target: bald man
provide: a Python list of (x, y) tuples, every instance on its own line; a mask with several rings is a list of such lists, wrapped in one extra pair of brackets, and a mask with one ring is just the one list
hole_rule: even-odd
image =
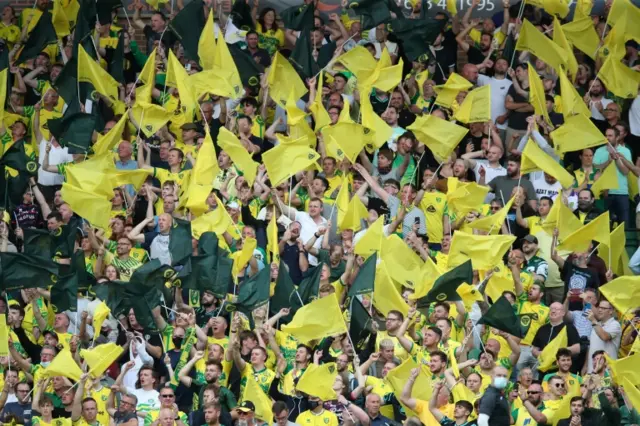
[[(545, 347), (566, 327), (568, 342), (567, 348), (570, 350), (574, 358), (580, 353), (580, 338), (575, 326), (564, 322), (564, 318), (566, 313), (565, 308), (560, 302), (555, 302), (550, 305), (549, 318), (549, 322), (541, 327), (537, 332), (532, 343), (532, 353), (534, 357), (538, 358), (542, 350)], [(572, 369), (573, 374), (580, 368), (575, 364)]]
[(497, 366), (494, 370), (494, 374), (492, 383), (486, 390), (479, 403), (479, 409), (478, 426), (510, 426), (510, 409), (509, 404), (505, 390), (509, 382), (507, 369), (501, 366)]

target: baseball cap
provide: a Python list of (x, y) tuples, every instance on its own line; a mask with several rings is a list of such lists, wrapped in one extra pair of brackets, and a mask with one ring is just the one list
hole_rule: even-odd
[(186, 123), (181, 126), (181, 130), (198, 130), (198, 125), (195, 123)]
[(226, 206), (230, 208), (234, 208), (236, 209), (240, 208), (239, 204), (235, 201), (231, 201), (227, 203)]
[(524, 237), (523, 240), (528, 242), (531, 243), (538, 244), (538, 239), (534, 236), (529, 234)]
[(253, 402), (249, 401), (244, 401), (237, 407), (239, 411), (246, 412), (254, 412), (255, 410), (255, 406)]

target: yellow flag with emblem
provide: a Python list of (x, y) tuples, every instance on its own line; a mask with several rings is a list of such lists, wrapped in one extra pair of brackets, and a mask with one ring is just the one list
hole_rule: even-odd
[[(368, 96), (364, 96), (361, 101), (360, 109), (362, 117), (362, 123), (365, 140), (365, 146), (368, 152), (372, 153), (376, 149), (380, 148), (393, 136), (393, 130), (379, 115), (374, 112), (371, 102)], [(338, 143), (342, 146), (346, 145), (352, 141), (341, 141), (339, 138)]]
[(61, 190), (62, 197), (77, 214), (91, 223), (92, 226), (105, 230), (109, 228), (111, 208), (111, 202), (102, 195), (100, 195), (80, 189), (67, 183), (63, 183)]
[(482, 302), (483, 298), (481, 292), (477, 290), (474, 286), (467, 283), (462, 283), (456, 290), (457, 293), (461, 298), (467, 312), (470, 312), (473, 306), (477, 302)]
[(272, 399), (266, 394), (262, 390), (252, 375), (247, 379), (242, 396), (242, 401), (251, 401), (255, 406), (255, 418), (259, 419), (269, 425), (273, 423)]
[(590, 222), (569, 235), (565, 238), (561, 240), (557, 250), (568, 250), (576, 252), (583, 252), (588, 250), (593, 240), (597, 241), (606, 245), (610, 245), (610, 233), (609, 228), (610, 220), (609, 211), (606, 211)]
[(269, 178), (273, 187), (279, 185), (297, 173), (308, 169), (317, 165), (320, 156), (315, 149), (311, 149), (308, 145), (293, 144), (289, 145), (281, 144), (265, 152), (262, 157), (263, 162), (267, 170)]
[(172, 50), (169, 50), (169, 55), (167, 69), (166, 79), (167, 86), (174, 87), (178, 89), (180, 102), (180, 108), (188, 121), (192, 120), (194, 113), (198, 107), (198, 103), (196, 98), (189, 83), (189, 75)]
[(564, 188), (571, 188), (574, 182), (574, 176), (573, 176), (550, 156), (543, 151), (533, 139), (529, 139), (526, 144), (522, 153), (521, 166), (520, 172), (521, 176), (528, 173), (541, 170), (557, 179)]
[(604, 170), (597, 180), (596, 179), (591, 188), (592, 193), (593, 192), (595, 199), (600, 199), (602, 195), (602, 191), (619, 188), (619, 183), (617, 173), (617, 167), (615, 162), (611, 162)]
[(338, 398), (334, 389), (333, 385), (338, 372), (335, 362), (331, 362), (320, 365), (310, 363), (307, 368), (299, 379), (296, 388), (297, 391), (302, 392), (308, 395), (320, 398), (323, 401), (332, 401)]
[(367, 128), (359, 124), (351, 122), (340, 122), (331, 126), (327, 126), (322, 129), (323, 138), (326, 147), (329, 148), (329, 145), (333, 145), (334, 154), (338, 160), (344, 157), (348, 158), (353, 163), (355, 163), (358, 155), (362, 150), (369, 139), (367, 133)]
[(251, 156), (235, 135), (225, 128), (224, 127), (220, 129), (218, 136), (218, 144), (230, 157), (234, 164), (243, 174), (249, 185), (252, 186), (255, 180), (257, 173), (258, 163), (253, 160)]
[(272, 99), (282, 108), (286, 108), (286, 102), (292, 90), (294, 98), (299, 99), (303, 97), (307, 92), (306, 86), (288, 60), (278, 52), (276, 52), (269, 70), (267, 79), (269, 84), (269, 93)]
[(336, 294), (334, 293), (325, 297), (314, 300), (300, 308), (295, 314), (292, 320), (289, 324), (282, 326), (282, 331), (291, 335), (301, 342), (308, 342), (348, 332)]
[(114, 101), (118, 100), (118, 91), (119, 83), (91, 57), (87, 53), (83, 47), (79, 44), (78, 49), (78, 66), (77, 71), (78, 81), (92, 84), (97, 92)]
[(81, 350), (80, 354), (89, 367), (89, 373), (93, 378), (101, 377), (110, 365), (120, 357), (123, 351), (122, 346), (110, 342), (110, 343), (100, 345), (88, 350)]
[(391, 277), (396, 283), (409, 288), (414, 288), (417, 282), (422, 282), (424, 271), (423, 267), (425, 263), (398, 235), (392, 234), (386, 238), (382, 244), (380, 254), (380, 259), (383, 260)]
[(93, 315), (94, 340), (99, 336), (102, 325), (108, 317), (110, 313), (110, 309), (109, 308), (104, 301), (101, 301), (94, 310)]
[(145, 102), (136, 102), (131, 110), (131, 114), (141, 132), (145, 134), (146, 137), (152, 137), (158, 131), (171, 119), (173, 115), (161, 106)]
[(82, 374), (82, 371), (74, 359), (69, 349), (65, 348), (56, 355), (48, 366), (44, 369), (44, 377), (55, 377), (62, 376), (77, 382), (79, 381)]
[(566, 60), (563, 49), (537, 29), (532, 23), (525, 19), (520, 31), (520, 35), (516, 44), (515, 50), (528, 51), (543, 61), (548, 65), (559, 71), (561, 66), (566, 66)]
[(491, 120), (491, 86), (486, 85), (470, 91), (467, 95), (454, 116), (455, 119), (463, 123), (468, 123), (485, 122)]
[(357, 45), (354, 48), (344, 53), (337, 58), (336, 62), (340, 63), (355, 75), (358, 80), (363, 80), (374, 71), (377, 65), (377, 61), (365, 47)]
[(495, 229), (499, 230), (504, 222), (515, 200), (515, 197), (512, 197), (506, 205), (494, 214), (474, 221), (470, 223), (470, 228), (490, 232)]
[(640, 300), (640, 276), (623, 276), (617, 278), (603, 286), (599, 289), (601, 292), (614, 307), (621, 313), (626, 313), (637, 307), (637, 300)]
[(434, 115), (424, 115), (417, 118), (407, 129), (413, 131), (418, 141), (424, 144), (441, 160), (445, 160), (449, 157), (460, 142), (468, 132), (468, 129), (445, 120)]
[(565, 118), (565, 123), (550, 133), (552, 139), (554, 144), (555, 151), (559, 153), (582, 150), (582, 149), (595, 147), (606, 143), (606, 138), (590, 119), (590, 112), (588, 115), (582, 114), (578, 114)]
[(98, 135), (98, 138), (96, 142), (93, 146), (94, 155), (100, 155), (112, 151), (122, 140), (122, 135), (127, 124), (128, 120), (128, 110), (118, 121), (115, 126), (108, 131), (106, 135)]
[(257, 246), (257, 242), (255, 238), (248, 237), (244, 239), (241, 250), (231, 254), (230, 256), (233, 260), (232, 272), (234, 280), (237, 282), (238, 275), (243, 271), (248, 264), (250, 260), (253, 256)]
[(558, 334), (558, 335), (549, 342), (543, 349), (538, 358), (538, 369), (543, 372), (546, 372), (553, 368), (557, 368), (556, 355), (559, 349), (566, 348), (568, 347), (567, 327), (565, 326)]

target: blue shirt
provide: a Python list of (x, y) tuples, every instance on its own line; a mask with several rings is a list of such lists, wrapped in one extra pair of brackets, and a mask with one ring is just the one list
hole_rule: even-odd
[[(618, 189), (610, 189), (608, 194), (615, 195), (628, 195), (629, 193), (627, 176), (622, 173), (616, 165), (616, 171), (618, 179)], [(608, 149), (608, 145), (604, 145), (596, 150), (594, 154), (593, 163), (595, 165), (603, 164), (611, 158)], [(629, 161), (632, 161), (630, 150), (624, 146), (618, 145), (616, 147), (616, 151)]]

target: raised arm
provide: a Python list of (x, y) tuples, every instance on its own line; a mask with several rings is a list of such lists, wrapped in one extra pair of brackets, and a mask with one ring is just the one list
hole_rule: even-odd
[[(403, 388), (402, 392), (400, 396), (400, 401), (406, 406), (412, 410), (415, 410), (417, 403), (416, 399), (411, 396), (413, 387), (417, 378), (421, 372), (420, 367), (411, 370), (410, 375), (405, 384)], [(442, 416), (437, 419), (439, 422)], [(434, 394), (436, 394), (435, 389), (434, 390)]]

